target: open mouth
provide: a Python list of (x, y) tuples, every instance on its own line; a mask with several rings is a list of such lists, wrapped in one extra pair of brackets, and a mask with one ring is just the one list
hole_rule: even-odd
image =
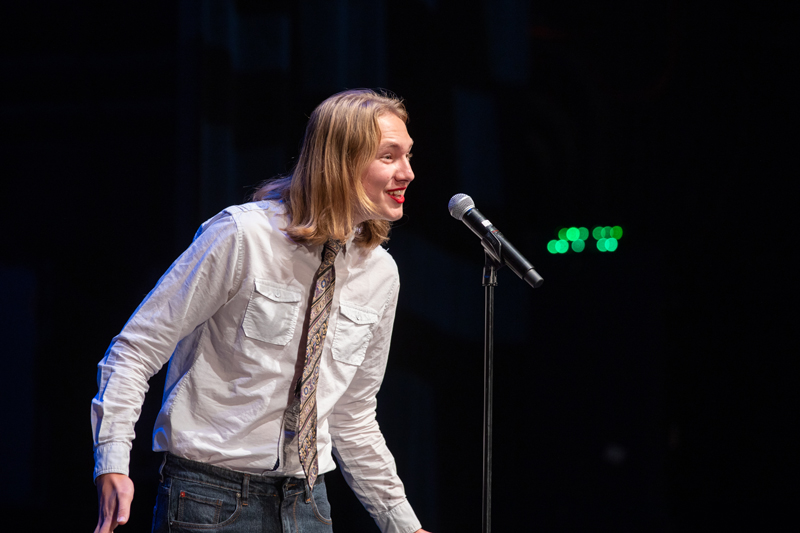
[(393, 200), (399, 204), (404, 203), (405, 199), (404, 194), (405, 188), (397, 189), (386, 191), (388, 196)]

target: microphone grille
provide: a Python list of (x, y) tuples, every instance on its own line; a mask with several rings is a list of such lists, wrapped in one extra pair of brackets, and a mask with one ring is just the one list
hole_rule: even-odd
[(466, 212), (475, 206), (474, 202), (471, 197), (465, 194), (460, 193), (453, 196), (450, 200), (448, 206), (448, 210), (453, 217), (460, 221)]

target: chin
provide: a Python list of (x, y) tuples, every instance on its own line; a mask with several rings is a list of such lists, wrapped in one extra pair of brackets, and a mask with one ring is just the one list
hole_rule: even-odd
[(403, 216), (404, 212), (402, 208), (395, 205), (381, 205), (372, 216), (372, 219), (377, 220), (383, 220), (387, 221), (392, 222), (400, 220)]

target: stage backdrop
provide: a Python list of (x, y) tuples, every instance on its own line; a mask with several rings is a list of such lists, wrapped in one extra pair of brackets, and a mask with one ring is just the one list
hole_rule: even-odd
[[(798, 173), (792, 112), (797, 106), (790, 73), (797, 64), (796, 8), (777, 2), (689, 3), (670, 0), (647, 2), (384, 0), (235, 1), (229, 0), (18, 2), (2, 18), (0, 144), (3, 244), (0, 248), (0, 330), (3, 340), (0, 509), (28, 531), (94, 527), (96, 512), (89, 407), (96, 390), (96, 366), (112, 338), (203, 222), (230, 204), (242, 203), (260, 181), (291, 171), (309, 113), (325, 97), (351, 87), (387, 88), (408, 102), (416, 179), (388, 246), (400, 269), (402, 288), (388, 372), (379, 399), (379, 420), (424, 528), (434, 531), (478, 531), (481, 516), (483, 252), (478, 239), (445, 209), (452, 194), (466, 193), (545, 278), (535, 291), (504, 268), (498, 276), (495, 357), (494, 526), (497, 531), (599, 531), (780, 530), (796, 518), (796, 437), (797, 363), (788, 338), (794, 323), (787, 273), (795, 252), (790, 183)], [(134, 441), (131, 470), (137, 493), (128, 531), (149, 531), (160, 459), (150, 451), (150, 436), (163, 389), (163, 371), (153, 378)], [(328, 481), (337, 531), (377, 531), (337, 472)]]

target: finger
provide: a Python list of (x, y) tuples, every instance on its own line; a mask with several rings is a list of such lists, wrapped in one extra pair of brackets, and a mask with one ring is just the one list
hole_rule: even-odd
[(109, 533), (113, 532), (117, 524), (110, 516), (106, 515), (107, 516), (101, 516), (96, 529), (95, 528), (95, 533)]
[(118, 509), (115, 515), (116, 522), (121, 525), (127, 523), (130, 516), (130, 509), (133, 497), (133, 490), (128, 490), (127, 487), (119, 491), (117, 500), (118, 504)]
[(118, 520), (115, 518), (118, 516), (119, 500), (118, 502), (119, 495), (115, 494), (116, 497), (108, 497), (103, 500), (100, 507), (100, 514), (98, 526), (95, 533), (112, 533), (118, 524)]

